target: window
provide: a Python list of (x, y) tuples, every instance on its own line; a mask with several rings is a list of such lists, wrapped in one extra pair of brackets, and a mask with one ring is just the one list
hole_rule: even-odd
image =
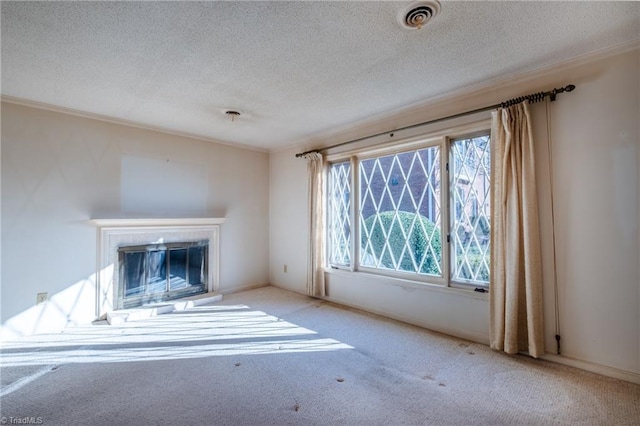
[(351, 257), (350, 250), (350, 245), (351, 223), (350, 217), (351, 203), (351, 171), (349, 162), (331, 164), (329, 181), (331, 186), (329, 191), (328, 208), (331, 213), (328, 229), (331, 243), (329, 259), (331, 264), (345, 266), (349, 265)]
[(451, 144), (450, 167), (451, 191), (454, 209), (450, 236), (452, 259), (452, 280), (456, 281), (489, 284), (489, 264), (490, 216), (490, 139), (488, 135), (455, 140)]
[(439, 146), (427, 148), (363, 160), (359, 162), (360, 190), (359, 215), (360, 233), (360, 266), (408, 272), (416, 272), (438, 276), (442, 274), (440, 224), (440, 208), (438, 201), (440, 194)]
[(489, 286), (490, 198), (490, 143), (489, 130), (449, 138), (445, 136), (400, 144), (374, 152), (361, 151), (349, 158), (330, 158), (328, 196), (328, 261), (332, 267), (364, 271), (447, 285)]

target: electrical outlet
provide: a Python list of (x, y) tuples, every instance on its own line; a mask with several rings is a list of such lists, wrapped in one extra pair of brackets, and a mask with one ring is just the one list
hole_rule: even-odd
[(45, 302), (48, 300), (48, 293), (44, 292), (46, 293), (38, 293), (37, 295), (37, 299), (36, 304), (44, 303)]
[(283, 268), (284, 273), (287, 273), (288, 272), (288, 268), (286, 264), (285, 264)]

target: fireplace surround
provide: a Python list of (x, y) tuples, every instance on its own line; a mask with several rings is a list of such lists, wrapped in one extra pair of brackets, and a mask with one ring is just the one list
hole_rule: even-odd
[(220, 246), (219, 241), (220, 227), (226, 218), (182, 218), (178, 219), (95, 219), (91, 221), (97, 226), (97, 284), (96, 317), (103, 320), (108, 314), (124, 307), (120, 287), (121, 252), (126, 251), (126, 247), (154, 246), (163, 247), (174, 247), (178, 243), (183, 246), (194, 246), (202, 245), (205, 240), (209, 243), (206, 251), (207, 261), (206, 275), (203, 279), (205, 292), (214, 294), (218, 291)]

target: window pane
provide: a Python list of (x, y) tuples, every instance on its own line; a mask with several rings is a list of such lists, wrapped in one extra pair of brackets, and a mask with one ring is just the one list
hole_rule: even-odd
[(329, 264), (349, 266), (351, 262), (350, 254), (351, 236), (351, 225), (350, 220), (351, 204), (350, 200), (351, 194), (351, 167), (349, 162), (333, 164), (330, 167), (328, 207), (329, 217), (328, 231), (329, 239)]
[(360, 265), (365, 266), (399, 271), (442, 276), (442, 250), (440, 234), (440, 174), (439, 147), (429, 147), (421, 150), (362, 160), (359, 167), (360, 187)]
[(454, 141), (451, 146), (451, 167), (452, 185), (451, 189), (452, 245), (452, 280), (476, 283), (485, 285), (489, 283), (490, 227), (490, 141), (489, 135), (479, 137)]

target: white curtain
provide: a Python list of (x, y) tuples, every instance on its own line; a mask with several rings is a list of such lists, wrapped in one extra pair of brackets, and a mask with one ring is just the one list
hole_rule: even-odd
[(314, 152), (305, 155), (307, 162), (309, 178), (308, 177), (309, 188), (308, 192), (309, 196), (308, 204), (309, 208), (309, 248), (307, 278), (307, 290), (309, 295), (315, 297), (325, 297), (324, 268), (324, 255), (325, 251), (324, 244), (324, 185), (324, 164), (322, 154)]
[(528, 101), (506, 108), (501, 108), (493, 113), (491, 159), (492, 163), (491, 244), (490, 335), (491, 348), (509, 353), (526, 352), (536, 358), (544, 354), (542, 280), (540, 243), (533, 140)]

